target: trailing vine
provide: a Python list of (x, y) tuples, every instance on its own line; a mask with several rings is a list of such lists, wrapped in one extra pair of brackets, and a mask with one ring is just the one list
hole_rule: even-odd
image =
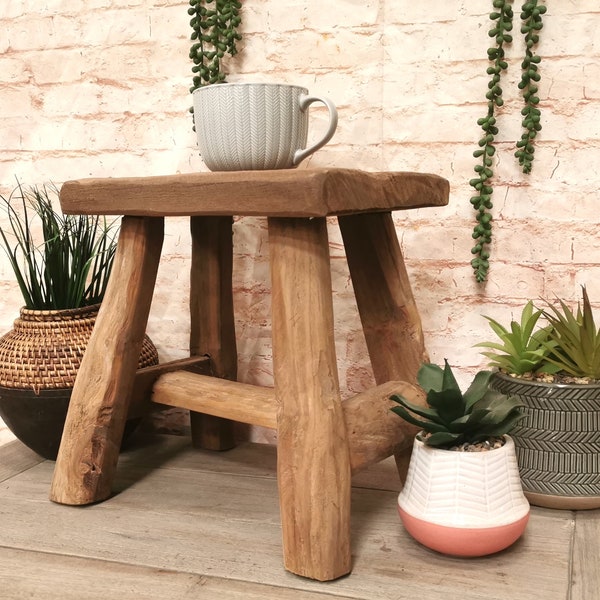
[(492, 216), (490, 211), (493, 206), (492, 200), (493, 188), (491, 184), (493, 159), (496, 152), (494, 142), (499, 129), (496, 125), (495, 110), (503, 105), (502, 90), (500, 84), (502, 72), (506, 71), (508, 64), (505, 59), (505, 44), (512, 43), (513, 11), (509, 0), (494, 0), (493, 5), (497, 10), (489, 15), (494, 24), (487, 34), (495, 39), (496, 45), (487, 50), (488, 58), (494, 63), (487, 68), (487, 73), (492, 76), (488, 84), (487, 101), (487, 115), (477, 121), (483, 132), (483, 136), (479, 141), (479, 149), (474, 152), (473, 157), (481, 159), (481, 163), (474, 167), (477, 176), (468, 183), (475, 189), (476, 193), (470, 201), (477, 213), (476, 217), (477, 223), (471, 236), (477, 241), (471, 252), (477, 256), (471, 262), (477, 282), (481, 282), (485, 280), (489, 266), (489, 246), (492, 234)]
[[(493, 9), (488, 18), (494, 22), (487, 35), (494, 38), (495, 44), (486, 51), (491, 64), (486, 71), (490, 78), (486, 95), (487, 103), (487, 113), (485, 117), (478, 119), (477, 124), (481, 127), (482, 135), (478, 143), (479, 147), (472, 155), (482, 161), (473, 168), (477, 176), (468, 182), (475, 192), (470, 201), (476, 213), (476, 223), (472, 234), (475, 244), (471, 251), (474, 256), (471, 263), (477, 282), (485, 282), (489, 269), (490, 247), (492, 236), (492, 203), (493, 187), (492, 183), (494, 158), (496, 152), (495, 137), (498, 133), (496, 109), (503, 106), (501, 79), (508, 67), (505, 55), (505, 46), (512, 44), (513, 13), (512, 4), (513, 0), (493, 0)], [(541, 126), (536, 83), (541, 79), (537, 69), (541, 58), (533, 53), (533, 48), (539, 41), (539, 32), (542, 27), (542, 16), (546, 11), (546, 7), (539, 4), (537, 0), (527, 0), (522, 7), (521, 17), (522, 23), (521, 32), (524, 36), (526, 48), (525, 57), (522, 63), (522, 76), (519, 84), (525, 104), (521, 112), (523, 116), (522, 125), (524, 130), (515, 153), (525, 174), (531, 171), (534, 154), (533, 142)]]
[(541, 131), (541, 113), (537, 106), (539, 102), (537, 82), (541, 79), (537, 69), (542, 57), (533, 53), (533, 47), (539, 43), (539, 31), (543, 28), (542, 16), (547, 11), (546, 6), (538, 4), (537, 0), (527, 2), (523, 5), (521, 16), (522, 24), (521, 33), (525, 35), (525, 42), (526, 46), (525, 57), (522, 63), (522, 76), (518, 86), (521, 90), (525, 105), (521, 112), (523, 116), (522, 125), (524, 130), (520, 139), (517, 143), (517, 150), (515, 154), (522, 168), (523, 172), (527, 174), (531, 172), (535, 149), (533, 143), (538, 131)]
[(190, 90), (190, 94), (201, 86), (223, 82), (226, 78), (222, 62), (226, 54), (230, 56), (237, 54), (236, 44), (241, 38), (238, 28), (241, 23), (240, 10), (242, 5), (240, 0), (189, 0), (188, 14), (192, 17), (190, 24), (192, 30), (191, 39), (193, 43), (190, 48), (189, 57), (193, 62), (193, 84)]

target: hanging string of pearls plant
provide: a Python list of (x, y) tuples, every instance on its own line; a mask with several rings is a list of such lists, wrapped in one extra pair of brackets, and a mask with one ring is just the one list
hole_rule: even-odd
[[(192, 61), (193, 84), (190, 88), (190, 94), (201, 86), (225, 82), (226, 74), (223, 65), (223, 60), (226, 55), (233, 56), (237, 54), (237, 48), (236, 44), (242, 37), (239, 30), (242, 20), (240, 14), (242, 4), (240, 0), (189, 0), (188, 14), (192, 17), (189, 24), (192, 29), (190, 38), (192, 42), (189, 53), (189, 57)], [(194, 113), (191, 107), (190, 112)]]
[[(479, 147), (472, 155), (479, 160), (474, 169), (476, 176), (468, 182), (475, 192), (470, 201), (476, 213), (476, 223), (472, 234), (475, 244), (471, 251), (474, 256), (471, 262), (476, 280), (481, 283), (485, 281), (489, 270), (490, 246), (492, 238), (492, 220), (493, 168), (496, 151), (495, 140), (499, 130), (495, 112), (503, 105), (501, 80), (508, 68), (505, 52), (507, 46), (513, 42), (513, 0), (492, 0), (493, 8), (488, 17), (494, 22), (488, 33), (496, 42), (487, 52), (490, 63), (486, 71), (491, 77), (488, 83), (487, 102), (487, 114), (476, 122), (482, 131)], [(524, 174), (530, 174), (533, 165), (535, 148), (534, 141), (541, 128), (541, 112), (539, 108), (538, 85), (540, 80), (539, 67), (541, 57), (534, 53), (540, 39), (540, 32), (543, 26), (542, 17), (548, 8), (537, 0), (527, 0), (521, 7), (521, 31), (525, 46), (525, 55), (521, 64), (521, 79), (518, 85), (523, 99), (524, 105), (521, 111), (523, 132), (521, 138), (516, 144), (516, 156)]]

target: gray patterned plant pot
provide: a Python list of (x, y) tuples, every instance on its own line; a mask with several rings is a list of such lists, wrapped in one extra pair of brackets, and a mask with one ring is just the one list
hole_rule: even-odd
[(517, 396), (525, 407), (524, 412), (525, 416), (511, 433), (515, 446), (523, 488), (530, 503), (540, 506), (570, 510), (600, 508), (600, 385), (570, 385), (533, 382), (511, 377), (498, 373), (491, 379), (490, 388), (509, 396)]

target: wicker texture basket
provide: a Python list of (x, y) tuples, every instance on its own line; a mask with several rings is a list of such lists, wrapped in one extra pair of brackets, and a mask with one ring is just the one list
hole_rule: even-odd
[[(0, 386), (18, 389), (44, 390), (72, 388), (85, 350), (92, 332), (100, 305), (87, 307), (61, 310), (34, 310), (22, 308), (12, 330), (0, 338)], [(140, 368), (158, 364), (157, 350), (149, 338), (145, 336), (139, 363)]]

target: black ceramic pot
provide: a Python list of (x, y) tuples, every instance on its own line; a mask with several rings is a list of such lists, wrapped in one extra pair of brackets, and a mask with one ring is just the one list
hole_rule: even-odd
[[(45, 459), (56, 460), (68, 409), (72, 389), (40, 390), (39, 394), (29, 390), (25, 390), (0, 387), (0, 417), (6, 424), (11, 431), (20, 441)], [(139, 423), (141, 419), (129, 419), (126, 423), (122, 447), (123, 447)]]
[[(99, 305), (72, 309), (43, 311), (21, 308), (19, 319), (15, 320), (13, 329), (0, 338), (0, 416), (16, 437), (30, 448), (45, 458), (55, 460), (58, 452), (72, 390), (77, 373), (97, 317)], [(145, 335), (139, 362), (140, 368), (158, 364), (158, 354), (150, 339)], [(127, 426), (123, 440), (135, 429), (139, 420), (132, 420)]]

